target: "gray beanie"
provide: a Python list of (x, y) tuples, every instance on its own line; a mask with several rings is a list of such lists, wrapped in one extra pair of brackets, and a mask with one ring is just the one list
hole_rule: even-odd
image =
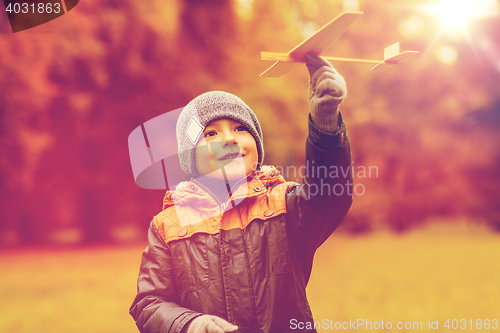
[(181, 167), (183, 171), (190, 175), (197, 175), (195, 160), (195, 149), (199, 141), (202, 137), (204, 128), (211, 122), (222, 118), (233, 119), (246, 127), (255, 140), (258, 154), (258, 163), (257, 170), (261, 167), (264, 155), (263, 138), (259, 122), (252, 110), (238, 97), (230, 93), (219, 91), (212, 91), (200, 95), (187, 104), (180, 114), (176, 126), (176, 134), (178, 146), (178, 153)]

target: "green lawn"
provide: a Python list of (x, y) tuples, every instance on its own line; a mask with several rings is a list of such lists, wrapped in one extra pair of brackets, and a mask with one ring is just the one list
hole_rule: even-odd
[[(376, 322), (422, 322), (424, 331), (428, 331), (428, 321), (439, 319), (440, 329), (432, 331), (445, 332), (449, 330), (442, 327), (446, 319), (500, 319), (500, 236), (477, 230), (435, 228), (400, 236), (384, 233), (353, 237), (338, 234), (329, 239), (317, 253), (308, 292), (316, 322), (325, 319), (334, 323), (360, 319)], [(52, 249), (0, 250), (0, 332), (17, 333), (38, 332), (92, 333), (96, 332), (117, 333), (138, 332), (128, 312), (128, 308), (135, 294), (135, 282), (143, 246), (126, 247), (103, 247), (56, 250)], [(469, 328), (459, 331), (477, 331)], [(360, 327), (359, 331), (367, 331)]]

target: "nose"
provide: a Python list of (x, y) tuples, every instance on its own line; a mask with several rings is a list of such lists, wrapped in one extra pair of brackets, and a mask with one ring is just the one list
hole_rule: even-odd
[(226, 131), (228, 132), (224, 132), (223, 143), (223, 147), (230, 147), (238, 144), (231, 131)]

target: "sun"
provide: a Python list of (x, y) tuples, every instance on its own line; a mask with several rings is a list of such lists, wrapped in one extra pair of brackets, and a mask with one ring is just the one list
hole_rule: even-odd
[(460, 28), (465, 30), (470, 20), (473, 19), (496, 14), (499, 8), (498, 1), (494, 0), (439, 0), (439, 1), (427, 3), (421, 7), (426, 12), (437, 16), (441, 18), (443, 26), (443, 29), (452, 28)]
[(467, 0), (458, 0), (453, 4), (453, 0), (443, 0), (442, 4), (439, 4), (437, 8), (439, 11), (443, 22), (443, 26), (446, 27), (454, 26), (456, 27), (465, 28), (467, 23), (474, 15), (474, 8), (471, 2)]

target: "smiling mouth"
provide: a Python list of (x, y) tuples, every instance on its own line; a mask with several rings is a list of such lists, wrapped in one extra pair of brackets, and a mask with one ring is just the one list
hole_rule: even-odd
[(220, 159), (218, 159), (222, 161), (225, 160), (229, 160), (234, 159), (239, 157), (243, 157), (244, 156), (239, 153), (231, 153), (226, 155)]

